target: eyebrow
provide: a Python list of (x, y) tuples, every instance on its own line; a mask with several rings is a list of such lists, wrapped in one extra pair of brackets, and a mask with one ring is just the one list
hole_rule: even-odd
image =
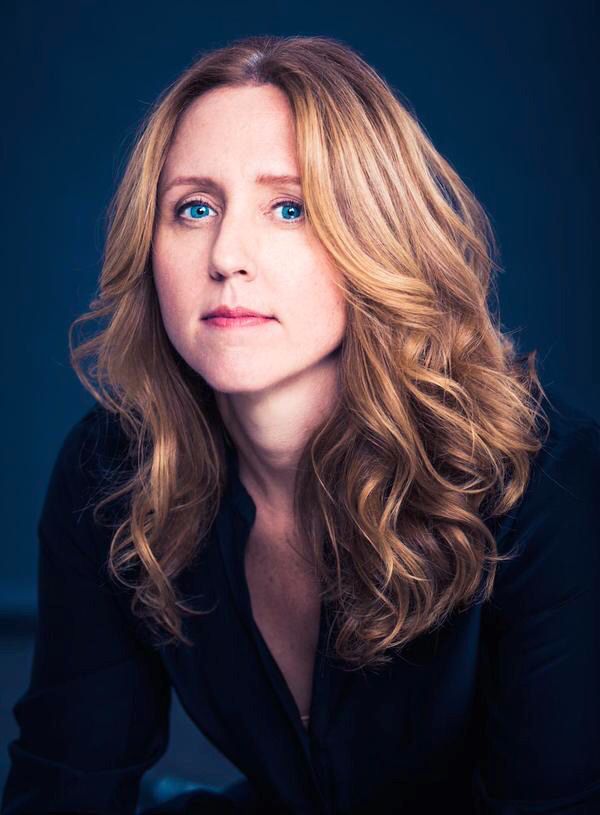
[[(178, 176), (168, 183), (160, 192), (161, 198), (171, 187), (188, 185), (201, 186), (209, 189), (220, 190), (220, 185), (213, 178), (206, 176)], [(268, 173), (260, 173), (255, 178), (255, 183), (265, 186), (273, 186), (279, 184), (285, 184), (301, 186), (301, 180), (299, 176), (289, 175), (280, 175)]]

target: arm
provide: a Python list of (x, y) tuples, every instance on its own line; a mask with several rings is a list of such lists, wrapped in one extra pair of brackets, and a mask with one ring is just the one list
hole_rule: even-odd
[(100, 568), (110, 529), (103, 532), (92, 524), (91, 508), (80, 514), (89, 497), (86, 477), (79, 468), (82, 438), (89, 428), (84, 419), (69, 432), (54, 464), (38, 526), (38, 617), (30, 684), (13, 709), (21, 733), (8, 747), (11, 764), (2, 799), (2, 815), (64, 812), (134, 815), (141, 775), (164, 754), (168, 741), (170, 684), (158, 655), (145, 647), (133, 636)]
[(577, 425), (559, 439), (544, 458), (513, 525), (513, 538), (521, 554), (498, 570), (504, 569), (493, 594), (483, 647), (482, 678), (483, 697), (482, 750), (472, 784), (478, 815), (584, 815), (600, 811), (600, 529), (596, 510), (600, 481), (600, 427), (594, 420)]

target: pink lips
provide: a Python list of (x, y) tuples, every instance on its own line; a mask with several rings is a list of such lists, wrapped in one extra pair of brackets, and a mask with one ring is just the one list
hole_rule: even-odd
[(210, 327), (231, 328), (261, 325), (272, 321), (273, 317), (238, 306), (232, 308), (225, 305), (221, 305), (204, 315), (203, 319)]
[(273, 321), (271, 317), (255, 316), (248, 316), (232, 317), (217, 316), (204, 318), (204, 320), (208, 326), (216, 328), (234, 328), (248, 326), (253, 326), (262, 325)]

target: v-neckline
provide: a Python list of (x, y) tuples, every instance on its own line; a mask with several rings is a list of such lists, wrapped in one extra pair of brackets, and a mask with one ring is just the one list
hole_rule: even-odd
[(263, 663), (279, 698), (286, 710), (302, 740), (308, 755), (310, 754), (309, 739), (318, 723), (318, 711), (321, 704), (322, 680), (326, 677), (324, 648), (329, 618), (324, 600), (320, 601), (318, 635), (313, 664), (308, 726), (304, 725), (293, 694), (280, 668), (272, 654), (253, 616), (250, 593), (246, 577), (244, 565), (245, 550), (250, 533), (256, 519), (256, 505), (239, 476), (237, 449), (229, 444), (226, 448), (229, 472), (225, 498), (230, 499), (233, 505), (238, 511), (243, 523), (243, 532), (239, 536), (235, 534), (233, 520), (230, 529), (231, 538), (235, 549), (234, 565), (236, 574), (234, 579), (241, 590), (241, 601), (246, 618), (249, 623)]

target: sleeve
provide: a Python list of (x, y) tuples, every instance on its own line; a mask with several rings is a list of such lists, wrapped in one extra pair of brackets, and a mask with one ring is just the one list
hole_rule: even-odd
[(79, 468), (82, 425), (78, 423), (67, 436), (54, 463), (38, 525), (37, 625), (29, 686), (13, 707), (20, 735), (8, 745), (10, 767), (2, 798), (1, 815), (33, 815), (37, 813), (96, 813), (104, 815), (134, 815), (141, 775), (165, 753), (168, 742), (171, 690), (166, 671), (156, 652), (141, 643), (115, 599), (98, 553), (107, 542), (91, 519), (91, 507), (80, 513), (86, 501), (85, 477)]
[(480, 755), (472, 781), (477, 815), (589, 815), (600, 812), (600, 539), (597, 515), (600, 479), (600, 424), (591, 419), (558, 436), (536, 470), (509, 534), (519, 553), (516, 558), (499, 566), (503, 571), (494, 592), (482, 650), (483, 668), (483, 708)]

